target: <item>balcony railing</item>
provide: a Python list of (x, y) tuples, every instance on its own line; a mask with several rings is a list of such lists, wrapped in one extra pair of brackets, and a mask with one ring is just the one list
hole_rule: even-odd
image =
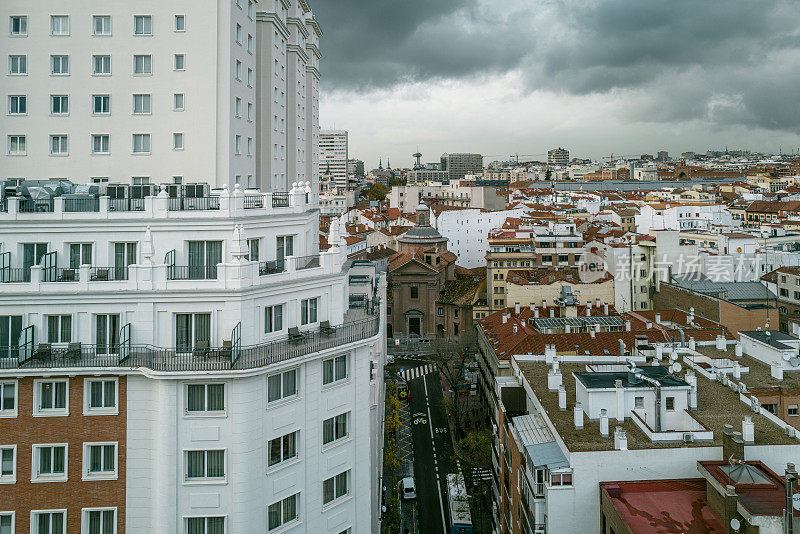
[(205, 197), (187, 197), (169, 198), (169, 211), (198, 210), (220, 210), (220, 201), (218, 196), (209, 196)]
[(5, 267), (0, 270), (0, 283), (13, 283), (30, 282), (30, 268), (26, 267), (20, 268), (15, 268)]
[(273, 260), (271, 261), (265, 261), (259, 263), (259, 275), (262, 276), (273, 274), (281, 273), (285, 271), (285, 260)]
[(248, 195), (243, 197), (243, 205), (244, 209), (261, 208), (263, 207), (263, 197), (260, 195)]
[(59, 347), (43, 343), (27, 348), (15, 347), (0, 353), (0, 368), (6, 369), (29, 368), (86, 368), (99, 367), (144, 368), (156, 371), (195, 371), (240, 370), (259, 368), (286, 361), (372, 337), (378, 334), (380, 326), (379, 317), (373, 316), (339, 325), (301, 333), (299, 338), (285, 337), (275, 341), (239, 348), (230, 346), (216, 347), (197, 347), (190, 349), (163, 348), (147, 345), (132, 345), (122, 344), (114, 346), (72, 343)]
[(129, 271), (128, 267), (92, 267), (89, 272), (89, 282), (100, 281), (115, 281), (128, 280), (129, 275)]
[(91, 198), (64, 198), (64, 212), (100, 212), (100, 199), (96, 197)]
[(79, 281), (80, 275), (79, 269), (75, 268), (44, 268), (42, 271), (42, 282), (75, 282)]
[(299, 256), (294, 258), (296, 270), (301, 270), (313, 268), (320, 266), (320, 260), (319, 253), (315, 255), (305, 256)]
[(18, 210), (21, 213), (52, 213), (54, 210), (54, 198), (38, 199), (24, 198), (26, 199), (20, 199)]
[(285, 207), (289, 207), (290, 203), (289, 196), (289, 192), (272, 192), (272, 207), (274, 208)]
[(167, 265), (167, 280), (208, 280), (217, 278), (217, 265), (195, 265), (187, 266)]
[(109, 198), (109, 211), (145, 211), (145, 198)]

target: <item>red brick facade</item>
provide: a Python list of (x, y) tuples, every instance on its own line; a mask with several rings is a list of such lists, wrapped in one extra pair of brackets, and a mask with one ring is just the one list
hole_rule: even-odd
[[(68, 391), (68, 416), (34, 417), (34, 383), (39, 377), (17, 378), (17, 418), (0, 418), (0, 446), (16, 445), (16, 484), (0, 484), (0, 511), (15, 511), (15, 533), (30, 533), (30, 510), (67, 509), (66, 533), (81, 534), (82, 508), (117, 508), (117, 534), (125, 534), (125, 481), (126, 435), (126, 378), (118, 376), (118, 415), (84, 415), (84, 379), (116, 377), (69, 376)], [(32, 445), (49, 443), (67, 443), (67, 482), (32, 482), (33, 457)], [(111, 480), (83, 481), (83, 446), (84, 442), (117, 442), (117, 479)], [(52, 380), (63, 376), (51, 376)]]

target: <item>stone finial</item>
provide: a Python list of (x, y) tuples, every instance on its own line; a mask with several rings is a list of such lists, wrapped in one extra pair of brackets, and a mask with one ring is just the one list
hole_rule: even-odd
[(230, 195), (229, 187), (227, 183), (224, 183), (222, 187), (222, 192), (220, 193), (220, 197), (229, 197)]
[(160, 190), (157, 196), (160, 198), (169, 198), (169, 195), (164, 184), (159, 185)]
[(145, 259), (151, 262), (154, 254), (154, 244), (151, 230), (151, 226), (147, 225), (144, 238), (142, 242), (142, 254)]
[(238, 183), (237, 182), (234, 186), (234, 189), (233, 196), (242, 196), (243, 194), (241, 189), (241, 185)]

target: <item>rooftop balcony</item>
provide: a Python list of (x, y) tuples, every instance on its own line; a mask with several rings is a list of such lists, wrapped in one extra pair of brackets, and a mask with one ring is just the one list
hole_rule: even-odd
[(291, 328), (288, 335), (276, 340), (249, 346), (242, 346), (237, 340), (235, 328), (232, 334), (232, 340), (224, 342), (222, 347), (212, 347), (198, 340), (193, 347), (158, 347), (150, 345), (136, 345), (129, 340), (121, 341), (115, 345), (98, 345), (78, 343), (69, 343), (62, 346), (42, 343), (36, 344), (32, 340), (23, 346), (10, 349), (10, 354), (0, 355), (0, 369), (46, 369), (91, 368), (144, 369), (159, 372), (215, 371), (247, 370), (266, 367), (273, 364), (299, 358), (314, 353), (360, 341), (378, 335), (380, 328), (380, 307), (377, 301), (365, 301), (358, 307), (351, 307), (345, 314), (342, 324), (329, 326), (324, 320), (317, 329), (301, 332)]

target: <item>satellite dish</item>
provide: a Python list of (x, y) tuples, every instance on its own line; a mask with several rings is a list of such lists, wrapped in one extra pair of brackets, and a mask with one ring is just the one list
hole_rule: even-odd
[(678, 356), (676, 352), (672, 352), (669, 357), (671, 359), (669, 360), (676, 361), (678, 358)]
[(670, 367), (671, 372), (674, 374), (676, 374), (680, 372), (682, 367), (680, 363), (674, 362)]
[(731, 518), (730, 525), (732, 529), (737, 531), (740, 529), (741, 525), (739, 520), (735, 518)]
[(794, 367), (800, 366), (800, 357), (794, 357), (789, 360), (789, 363)]

